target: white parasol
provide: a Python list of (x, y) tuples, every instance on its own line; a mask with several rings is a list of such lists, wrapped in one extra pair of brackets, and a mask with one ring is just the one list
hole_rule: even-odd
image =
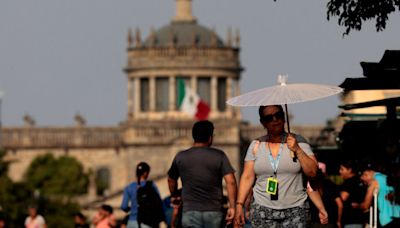
[(260, 89), (243, 94), (232, 98), (227, 101), (227, 104), (234, 106), (250, 106), (273, 105), (285, 105), (286, 117), (288, 127), (288, 131), (290, 134), (290, 126), (288, 117), (287, 104), (297, 103), (319, 99), (337, 94), (343, 91), (343, 89), (339, 87), (335, 86), (316, 84), (286, 84), (287, 76), (278, 75), (278, 85), (273, 86)]

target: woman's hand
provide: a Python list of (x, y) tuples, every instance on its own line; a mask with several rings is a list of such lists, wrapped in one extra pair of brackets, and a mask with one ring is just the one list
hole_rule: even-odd
[(240, 227), (244, 226), (245, 222), (244, 214), (243, 210), (243, 206), (239, 204), (236, 205), (235, 222), (235, 227)]
[(325, 209), (321, 210), (320, 209), (318, 216), (319, 214), (320, 223), (323, 224), (327, 224), (328, 222), (328, 215)]
[(301, 149), (299, 145), (298, 144), (296, 137), (292, 134), (288, 134), (286, 144), (287, 142), (287, 145), (289, 149), (297, 154)]

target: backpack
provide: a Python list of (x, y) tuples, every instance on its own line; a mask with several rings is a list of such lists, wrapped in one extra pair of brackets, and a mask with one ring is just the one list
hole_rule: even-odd
[(142, 223), (152, 227), (156, 227), (158, 228), (161, 221), (165, 221), (164, 211), (163, 208), (162, 201), (159, 195), (153, 186), (153, 181), (147, 181), (145, 185), (137, 189), (137, 195), (138, 211), (137, 220), (140, 228), (140, 223)]

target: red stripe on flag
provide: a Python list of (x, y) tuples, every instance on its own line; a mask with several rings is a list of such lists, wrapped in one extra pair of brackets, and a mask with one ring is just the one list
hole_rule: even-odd
[(195, 118), (199, 120), (204, 120), (208, 119), (209, 111), (210, 113), (210, 108), (207, 103), (206, 103), (202, 100), (201, 99), (197, 106), (197, 111), (195, 115)]

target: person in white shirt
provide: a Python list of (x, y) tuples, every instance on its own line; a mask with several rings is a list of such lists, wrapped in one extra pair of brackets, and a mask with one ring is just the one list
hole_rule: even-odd
[(47, 228), (45, 220), (42, 216), (37, 213), (37, 208), (34, 206), (30, 206), (28, 209), (29, 216), (25, 219), (25, 228)]

